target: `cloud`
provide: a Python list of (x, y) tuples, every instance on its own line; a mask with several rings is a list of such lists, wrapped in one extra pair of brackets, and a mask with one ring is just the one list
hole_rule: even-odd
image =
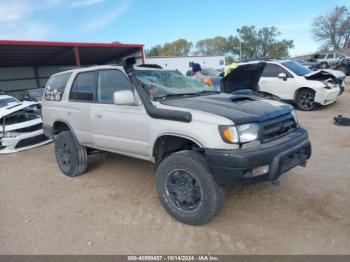
[(47, 25), (43, 25), (39, 23), (24, 21), (18, 21), (14, 22), (6, 23), (1, 23), (0, 32), (0, 39), (22, 40), (45, 40), (53, 30), (51, 26)]
[(40, 2), (40, 5), (38, 5), (38, 1), (30, 0), (6, 0), (1, 2), (0, 11), (0, 38), (5, 39), (45, 39), (51, 31), (51, 26), (47, 23), (44, 25), (38, 22), (33, 19), (33, 15), (39, 10), (50, 7), (59, 0), (45, 0)]
[(70, 5), (70, 7), (78, 7), (89, 6), (102, 3), (106, 1), (107, 0), (76, 0), (78, 1), (73, 1)]
[(117, 19), (119, 17), (125, 13), (129, 7), (130, 1), (125, 0), (121, 0), (123, 1), (120, 1), (118, 6), (117, 6), (111, 11), (107, 12), (103, 14), (96, 14), (96, 18), (90, 19), (86, 22), (84, 24), (82, 27), (84, 32), (91, 32), (103, 28), (107, 26)]
[(25, 16), (26, 16), (31, 13), (31, 9), (28, 5), (27, 6), (25, 1), (6, 1), (8, 2), (1, 3), (0, 12), (0, 23), (12, 21), (20, 19)]

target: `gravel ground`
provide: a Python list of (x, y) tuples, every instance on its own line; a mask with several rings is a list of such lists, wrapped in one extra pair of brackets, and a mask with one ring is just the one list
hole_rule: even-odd
[(111, 154), (91, 156), (88, 174), (75, 178), (68, 178), (61, 174), (56, 164), (52, 144), (16, 154), (0, 156), (0, 254), (165, 254), (350, 254), (350, 189), (350, 128), (333, 126), (331, 118), (339, 113), (350, 116), (350, 94), (348, 90), (335, 104), (310, 113), (299, 112), (300, 123), (309, 130), (313, 148), (313, 157), (306, 168), (298, 167), (282, 176), (280, 187), (265, 183), (234, 187), (227, 190), (226, 201), (222, 212), (211, 222), (203, 226), (195, 227), (182, 224), (171, 218), (161, 206), (156, 195), (153, 164), (143, 161)]

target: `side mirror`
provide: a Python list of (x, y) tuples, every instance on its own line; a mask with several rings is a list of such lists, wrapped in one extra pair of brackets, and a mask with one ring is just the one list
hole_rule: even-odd
[(113, 103), (116, 105), (137, 105), (137, 101), (136, 100), (133, 92), (129, 90), (120, 90), (122, 91), (117, 91), (113, 93)]
[(279, 73), (278, 78), (283, 79), (285, 82), (287, 80), (287, 76), (286, 73)]

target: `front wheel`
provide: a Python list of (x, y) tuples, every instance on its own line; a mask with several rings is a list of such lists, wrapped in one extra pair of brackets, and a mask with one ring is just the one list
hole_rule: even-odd
[(156, 172), (156, 179), (158, 195), (162, 204), (169, 214), (178, 220), (184, 223), (194, 225), (204, 224), (213, 218), (222, 208), (224, 201), (224, 187), (217, 183), (211, 173), (204, 157), (199, 153), (191, 151), (181, 151), (171, 155), (161, 162)]
[(315, 92), (312, 90), (310, 90), (306, 89), (299, 92), (298, 93), (296, 96), (295, 102), (297, 107), (301, 110), (304, 111), (311, 111), (316, 107), (315, 98)]

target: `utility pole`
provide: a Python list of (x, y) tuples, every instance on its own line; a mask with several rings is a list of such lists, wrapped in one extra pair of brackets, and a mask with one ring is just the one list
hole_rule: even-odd
[(239, 45), (240, 53), (240, 63), (242, 60), (242, 44), (240, 34), (240, 29), (239, 28), (236, 30), (238, 34)]

